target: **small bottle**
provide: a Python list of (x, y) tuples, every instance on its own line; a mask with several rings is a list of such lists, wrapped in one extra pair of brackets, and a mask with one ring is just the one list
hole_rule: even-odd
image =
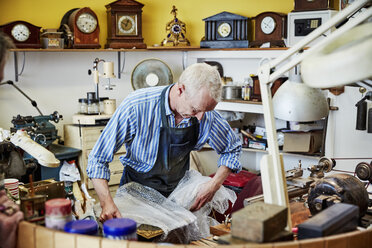
[(96, 99), (88, 99), (87, 102), (87, 114), (92, 115), (98, 114), (100, 113), (99, 110), (99, 101)]
[(134, 220), (127, 218), (117, 218), (115, 219), (111, 219), (104, 222), (103, 227), (104, 236), (107, 238), (117, 240), (137, 240), (137, 224)]
[(98, 225), (96, 221), (92, 220), (76, 220), (68, 222), (64, 227), (64, 230), (65, 232), (78, 234), (90, 235), (94, 236), (97, 235), (98, 231)]
[(78, 100), (79, 104), (78, 113), (81, 114), (87, 114), (87, 99), (85, 98), (81, 98)]
[(248, 77), (244, 79), (244, 88), (242, 90), (242, 96), (243, 100), (249, 101), (251, 99), (251, 95), (252, 89), (253, 81), (251, 77)]

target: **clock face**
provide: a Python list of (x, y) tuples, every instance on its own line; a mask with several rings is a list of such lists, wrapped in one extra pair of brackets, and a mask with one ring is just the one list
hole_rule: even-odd
[(224, 22), (219, 25), (217, 30), (219, 35), (224, 38), (229, 36), (231, 32), (231, 27), (229, 23)]
[(137, 15), (123, 15), (119, 17), (117, 23), (117, 35), (137, 35)]
[(12, 28), (11, 33), (11, 34), (16, 41), (23, 42), (27, 40), (30, 36), (30, 31), (26, 25), (22, 24), (17, 24)]
[(97, 20), (94, 16), (89, 13), (82, 13), (77, 19), (76, 24), (79, 30), (84, 33), (88, 34), (94, 32), (97, 27)]
[(171, 32), (174, 34), (179, 34), (182, 30), (181, 26), (178, 24), (173, 24), (171, 28)]
[(261, 29), (264, 34), (270, 34), (275, 30), (276, 24), (275, 20), (271, 16), (267, 16), (263, 18), (261, 22)]

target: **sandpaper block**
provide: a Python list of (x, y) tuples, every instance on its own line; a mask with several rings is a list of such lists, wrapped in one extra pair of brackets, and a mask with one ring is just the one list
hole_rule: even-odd
[(287, 224), (287, 220), (288, 212), (286, 207), (272, 204), (268, 204), (263, 202), (255, 202), (232, 214), (231, 235), (234, 237), (242, 239), (249, 241), (260, 243), (270, 241), (275, 236), (285, 229)]
[(359, 206), (343, 203), (338, 203), (329, 207), (301, 224), (298, 225), (298, 239), (303, 239), (321, 237), (342, 233), (354, 230), (357, 228), (359, 215)]

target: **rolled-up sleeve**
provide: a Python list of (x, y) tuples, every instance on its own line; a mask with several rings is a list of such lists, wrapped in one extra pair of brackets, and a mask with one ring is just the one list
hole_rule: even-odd
[(115, 152), (119, 150), (124, 143), (129, 142), (135, 133), (135, 118), (134, 117), (135, 113), (129, 105), (126, 99), (119, 107), (110, 120), (104, 129), (91, 152), (88, 157), (88, 164), (86, 169), (88, 178), (98, 178), (103, 179), (110, 180), (110, 176), (109, 163), (112, 162)]
[(209, 138), (208, 143), (220, 156), (218, 163), (218, 167), (223, 165), (229, 168), (234, 172), (239, 172), (242, 168), (240, 161), (241, 152), (242, 148), (241, 141), (237, 135), (233, 131), (227, 121), (222, 118), (219, 114), (215, 112), (213, 118), (211, 126)]

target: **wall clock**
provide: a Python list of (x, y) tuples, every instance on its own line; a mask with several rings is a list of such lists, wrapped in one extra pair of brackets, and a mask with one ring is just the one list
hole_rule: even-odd
[(167, 36), (161, 43), (162, 46), (190, 46), (190, 42), (189, 41), (186, 37), (186, 24), (177, 18), (177, 8), (173, 5), (171, 13), (175, 17), (171, 21), (166, 24), (166, 31), (168, 32)]
[(68, 11), (62, 19), (61, 26), (67, 27), (62, 22), (67, 21), (67, 24), (73, 36), (72, 41), (72, 48), (100, 48), (99, 39), (99, 33), (100, 31), (99, 26), (98, 19), (95, 13), (88, 7), (83, 8), (75, 9)]
[(17, 48), (41, 48), (40, 37), (40, 31), (41, 27), (36, 26), (30, 23), (23, 21), (15, 21), (0, 26), (0, 31), (1, 31), (9, 36), (13, 41)]
[(201, 42), (199, 47), (206, 48), (247, 48), (249, 43), (247, 36), (248, 24), (248, 18), (246, 17), (227, 12), (225, 11), (202, 20), (205, 21), (205, 36)]
[(105, 6), (107, 14), (108, 34), (107, 43), (104, 48), (145, 48), (147, 47), (145, 43), (143, 43), (142, 30), (142, 9), (144, 5), (136, 1), (132, 0), (119, 0), (109, 4)]
[(284, 39), (287, 35), (287, 17), (285, 14), (274, 12), (264, 12), (254, 17), (254, 41), (250, 42), (250, 47), (260, 47), (263, 43), (270, 42), (270, 47), (285, 47)]

